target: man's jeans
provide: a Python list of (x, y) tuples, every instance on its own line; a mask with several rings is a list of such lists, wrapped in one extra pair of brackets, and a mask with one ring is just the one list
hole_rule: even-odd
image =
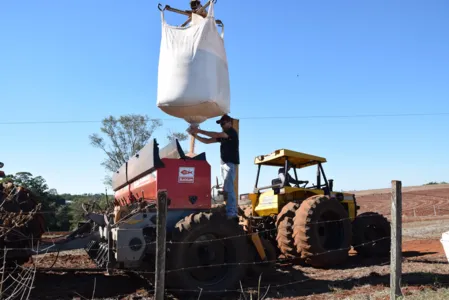
[(234, 189), (234, 183), (236, 166), (232, 163), (221, 163), (221, 173), (223, 180), (223, 191), (227, 193), (226, 202), (226, 211), (228, 217), (238, 217), (237, 208), (237, 201)]

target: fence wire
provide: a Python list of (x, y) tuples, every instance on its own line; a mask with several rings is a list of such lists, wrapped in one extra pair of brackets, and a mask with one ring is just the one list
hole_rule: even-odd
[[(440, 206), (432, 205), (425, 207), (421, 207), (422, 211), (429, 210), (428, 214), (424, 216), (409, 216), (410, 210), (416, 214), (417, 208), (413, 208), (405, 209), (402, 215), (411, 223), (403, 228), (402, 236), (405, 244), (411, 239), (415, 240), (446, 242), (442, 240), (435, 234), (431, 237), (426, 237), (425, 234), (432, 233), (438, 233), (449, 230), (449, 220), (441, 220), (437, 218), (449, 213), (449, 209)], [(9, 269), (4, 265), (2, 269), (2, 278), (0, 291), (10, 299), (17, 297), (25, 299), (30, 295), (36, 272), (53, 270), (59, 271), (65, 268), (53, 268), (56, 262), (66, 259), (57, 255), (50, 268), (46, 268), (40, 265), (49, 253), (44, 253), (41, 258), (35, 260), (33, 266), (26, 267), (17, 265)], [(351, 272), (357, 272), (353, 268), (346, 270), (334, 270), (314, 276), (309, 274), (308, 278), (281, 283), (277, 282), (270, 282), (261, 286), (241, 287), (237, 289), (218, 291), (223, 293), (234, 292), (248, 292), (256, 289), (269, 290), (302, 283), (320, 278), (337, 274), (337, 272), (342, 276)], [(294, 264), (298, 258), (294, 257), (288, 257), (265, 261), (246, 261), (242, 262), (217, 264), (206, 266), (191, 266), (182, 268), (170, 269), (166, 269), (166, 274), (206, 268), (245, 265), (269, 265)], [(185, 244), (208, 243), (245, 237), (249, 237), (253, 233), (243, 232), (240, 234), (221, 238), (190, 242), (188, 241), (167, 241), (167, 246), (179, 244)], [(190, 292), (199, 293), (217, 292), (216, 290), (186, 289), (166, 289), (166, 292)], [(332, 220), (311, 222), (307, 226), (348, 221), (353, 220), (350, 218), (344, 218), (337, 220)], [(434, 263), (447, 264), (447, 259), (444, 254), (433, 255)], [(343, 250), (350, 251), (352, 247), (347, 247), (316, 253), (311, 255), (312, 257)], [(137, 274), (148, 275), (153, 275), (155, 271), (135, 270), (131, 271)], [(417, 263), (420, 259), (404, 256), (403, 262)], [(362, 246), (390, 238), (386, 237), (373, 241), (352, 246)], [(59, 246), (56, 242), (47, 244), (47, 250)], [(42, 252), (36, 247), (25, 248), (36, 253)], [(389, 261), (373, 265), (377, 267), (389, 265)], [(268, 233), (277, 229), (273, 228), (260, 231), (258, 233)], [(24, 248), (5, 248), (5, 251), (16, 250), (23, 250)], [(110, 272), (123, 272), (123, 269), (109, 269)], [(148, 245), (155, 245), (156, 241), (152, 241), (145, 244)], [(422, 217), (430, 217), (430, 220), (423, 220)], [(383, 214), (388, 218), (392, 214)], [(128, 248), (130, 247), (124, 246), (117, 249)], [(91, 268), (92, 272), (99, 269)], [(433, 222), (440, 222), (436, 224), (428, 224)], [(358, 218), (369, 217), (371, 216), (361, 216)], [(296, 226), (292, 224), (292, 229)], [(9, 285), (4, 284), (9, 281)]]

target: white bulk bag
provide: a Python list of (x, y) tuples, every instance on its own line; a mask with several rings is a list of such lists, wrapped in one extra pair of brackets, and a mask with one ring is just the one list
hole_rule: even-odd
[(443, 233), (442, 234), (442, 238), (440, 240), (441, 244), (442, 242), (444, 252), (445, 252), (446, 257), (449, 263), (449, 232), (445, 232)]
[(230, 88), (227, 58), (224, 46), (223, 35), (218, 32), (215, 22), (213, 0), (211, 2), (206, 19), (197, 14), (192, 14), (192, 21), (189, 27), (181, 27), (168, 25), (165, 21), (163, 10), (161, 15), (162, 23), (162, 33), (158, 71), (157, 106), (166, 113), (175, 117), (181, 118), (192, 124), (198, 124), (210, 119), (230, 112)]

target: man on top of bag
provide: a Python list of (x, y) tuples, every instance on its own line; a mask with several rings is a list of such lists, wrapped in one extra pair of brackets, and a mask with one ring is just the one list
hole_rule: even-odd
[(207, 12), (206, 10), (200, 11), (203, 7), (201, 3), (201, 1), (195, 0), (190, 0), (190, 5), (192, 12), (200, 15), (205, 18), (207, 17)]
[[(219, 142), (220, 144), (221, 170), (221, 174), (224, 182), (223, 187), (226, 203), (226, 208), (228, 219), (235, 219), (238, 223), (237, 201), (234, 189), (234, 183), (236, 167), (240, 162), (239, 159), (239, 139), (237, 131), (232, 126), (232, 118), (225, 113), (216, 123), (222, 127), (223, 132), (213, 132), (202, 130), (196, 127), (191, 126), (187, 131), (191, 134), (198, 140), (203, 143), (207, 144)], [(211, 137), (209, 138), (199, 137), (197, 134), (201, 134)]]

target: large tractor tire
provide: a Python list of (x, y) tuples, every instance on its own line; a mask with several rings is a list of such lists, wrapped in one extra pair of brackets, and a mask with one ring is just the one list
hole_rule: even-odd
[[(225, 203), (221, 203), (219, 204), (213, 204), (211, 207), (210, 212), (213, 213), (218, 213), (222, 215), (222, 216), (226, 216), (226, 205)], [(240, 222), (240, 218), (245, 214), (245, 210), (240, 207), (241, 206), (237, 206), (237, 211), (239, 219)]]
[(225, 203), (221, 203), (219, 204), (212, 204), (210, 212), (213, 213), (218, 213), (224, 216), (226, 215), (226, 205)]
[(353, 247), (357, 252), (357, 253), (367, 257), (374, 256), (388, 256), (390, 252), (391, 238), (391, 230), (389, 221), (383, 216), (374, 212), (366, 212), (357, 216), (353, 223)]
[(336, 199), (321, 195), (318, 195), (307, 198), (296, 212), (294, 219), (294, 232), (293, 236), (297, 250), (304, 262), (314, 267), (321, 268), (340, 264), (346, 260), (351, 246), (352, 237), (351, 226), (351, 222), (345, 209)]
[(287, 258), (295, 258), (299, 256), (294, 244), (293, 233), (293, 219), (297, 210), (300, 207), (298, 203), (290, 202), (283, 207), (276, 220), (277, 234), (276, 238), (278, 247), (281, 253)]
[(172, 243), (169, 243), (168, 251), (167, 274), (170, 278), (166, 284), (176, 289), (189, 290), (202, 288), (204, 292), (229, 289), (238, 289), (239, 282), (246, 274), (249, 257), (249, 250), (248, 237), (238, 224), (219, 213), (211, 213), (199, 212), (191, 214), (178, 222), (172, 234)]
[(277, 250), (273, 244), (268, 240), (264, 238), (260, 238), (263, 247), (266, 255), (266, 260), (263, 262), (254, 244), (252, 245), (251, 250), (251, 260), (256, 263), (250, 266), (248, 272), (250, 276), (258, 276), (263, 273), (272, 273), (275, 269), (277, 257)]

